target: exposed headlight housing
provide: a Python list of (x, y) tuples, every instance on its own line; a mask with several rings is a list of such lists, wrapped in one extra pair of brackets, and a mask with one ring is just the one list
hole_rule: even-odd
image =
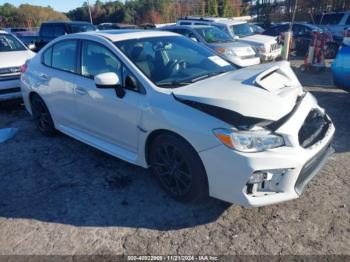
[(261, 131), (241, 131), (230, 129), (226, 129), (220, 128), (213, 130), (214, 135), (225, 145), (230, 148), (240, 152), (260, 152), (265, 151), (269, 149), (279, 147), (285, 145), (285, 142), (282, 136), (275, 134), (269, 132), (265, 130)]

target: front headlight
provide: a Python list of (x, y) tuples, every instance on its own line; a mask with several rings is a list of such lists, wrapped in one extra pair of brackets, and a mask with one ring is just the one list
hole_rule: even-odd
[(218, 51), (218, 52), (223, 54), (226, 55), (232, 56), (236, 56), (235, 52), (233, 50), (224, 48), (217, 48), (216, 51)]
[(268, 131), (240, 131), (229, 129), (223, 129), (219, 128), (213, 130), (214, 135), (225, 145), (230, 148), (242, 152), (261, 152), (265, 150), (282, 146), (285, 144), (283, 137), (276, 134), (273, 134)]

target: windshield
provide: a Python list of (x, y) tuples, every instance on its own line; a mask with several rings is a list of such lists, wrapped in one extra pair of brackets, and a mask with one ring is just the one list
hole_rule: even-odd
[(243, 37), (250, 36), (255, 34), (255, 31), (248, 23), (245, 23), (241, 24), (233, 25), (229, 28), (232, 30), (233, 34), (239, 36), (239, 37)]
[(0, 52), (18, 51), (22, 51), (26, 50), (25, 46), (13, 36), (9, 34), (0, 34)]
[(207, 43), (218, 43), (229, 42), (233, 42), (232, 38), (224, 32), (214, 27), (204, 27), (202, 28), (195, 28), (195, 29), (204, 39)]
[(115, 42), (115, 45), (154, 83), (159, 86), (173, 88), (189, 84), (212, 76), (236, 69), (233, 65), (215, 54), (214, 52), (187, 38), (180, 36), (163, 36), (161, 37), (155, 37), (127, 40)]
[(94, 31), (96, 30), (95, 26), (94, 26), (90, 24), (71, 24), (71, 29), (73, 34), (74, 33), (85, 32)]

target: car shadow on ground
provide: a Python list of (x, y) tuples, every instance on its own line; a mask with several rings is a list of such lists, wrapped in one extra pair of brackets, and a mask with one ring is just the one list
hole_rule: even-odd
[(19, 130), (16, 137), (0, 144), (0, 217), (31, 219), (47, 222), (90, 227), (121, 227), (144, 228), (162, 230), (175, 230), (214, 222), (230, 206), (226, 203), (212, 199), (200, 204), (183, 204), (175, 201), (167, 196), (159, 186), (155, 178), (151, 176), (148, 170), (127, 163), (61, 134), (51, 137), (44, 137), (37, 130), (22, 105), (17, 104), (0, 106), (0, 122), (6, 123), (6, 127), (17, 127)]

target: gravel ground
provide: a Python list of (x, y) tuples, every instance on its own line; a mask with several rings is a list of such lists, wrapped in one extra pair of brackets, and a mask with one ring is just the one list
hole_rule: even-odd
[(335, 123), (337, 130), (334, 144), (336, 151), (320, 174), (313, 179), (300, 199), (277, 205), (253, 209), (245, 209), (236, 205), (229, 205), (217, 200), (211, 200), (207, 203), (195, 206), (180, 204), (167, 197), (159, 188), (155, 179), (150, 176), (148, 171), (119, 160), (61, 134), (51, 138), (43, 137), (35, 127), (20, 103), (0, 103), (0, 128), (12, 126), (20, 129), (15, 137), (0, 145), (0, 255), (23, 254), (61, 255), (84, 254), (238, 254), (350, 254), (350, 113), (350, 94), (333, 87), (330, 72), (316, 74), (302, 73), (296, 68), (300, 61), (294, 61), (295, 69), (304, 85), (319, 99), (319, 103), (328, 111)]

